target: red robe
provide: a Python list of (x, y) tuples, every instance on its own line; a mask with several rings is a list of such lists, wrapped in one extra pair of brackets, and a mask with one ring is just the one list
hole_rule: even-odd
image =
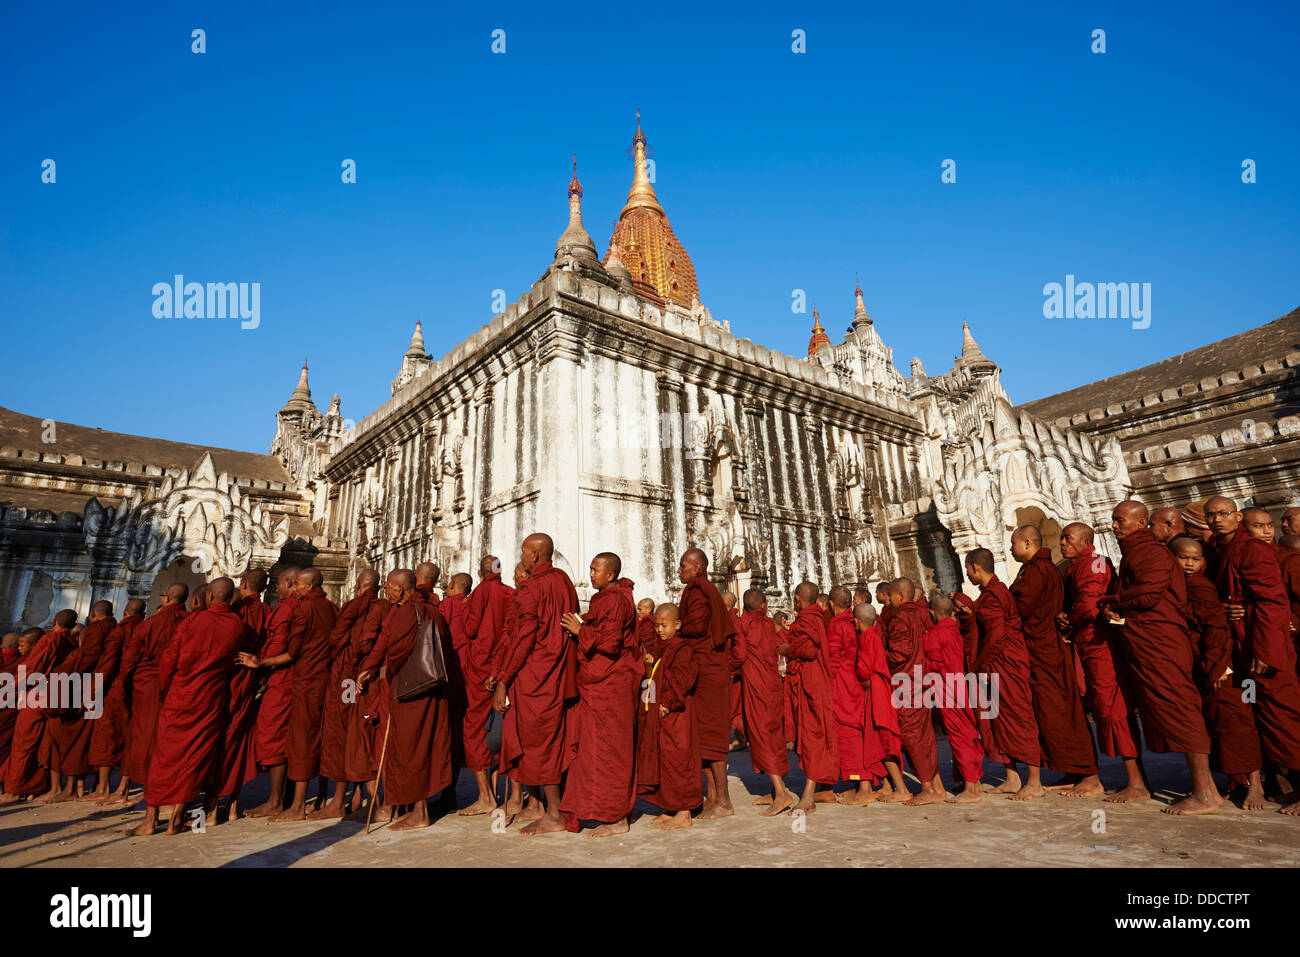
[(1275, 553), (1278, 560), (1282, 579), (1290, 605), (1289, 630), (1298, 652), (1300, 652), (1300, 552), (1292, 551), (1275, 545)]
[[(258, 669), (260, 675), (265, 675), (266, 685), (259, 704), (253, 737), (254, 755), (258, 768), (265, 769), (286, 763), (287, 743), (293, 684), (293, 662), (268, 669)], [(290, 630), (298, 601), (291, 596), (279, 600), (271, 610), (267, 625), (267, 633), (260, 658), (267, 659), (278, 657), (288, 652)]]
[(100, 659), (100, 670), (104, 676), (104, 710), (102, 715), (94, 721), (88, 751), (88, 759), (91, 765), (97, 768), (117, 766), (122, 762), (130, 716), (126, 706), (124, 682), (121, 678), (123, 653), (145, 618), (141, 615), (130, 615), (123, 618), (105, 639), (103, 652)]
[[(898, 712), (892, 700), (893, 684), (882, 637), (877, 623), (858, 633), (856, 675), (863, 686), (868, 729), (876, 735), (884, 758), (890, 758), (901, 764), (902, 752), (902, 738), (898, 720)], [(883, 758), (878, 776), (884, 776)]]
[[(358, 670), (367, 671), (385, 666), (388, 679), (386, 727), (386, 745), (382, 744), (384, 801), (394, 805), (413, 804), (427, 799), (453, 784), (450, 707), (443, 687), (407, 701), (398, 701), (393, 691), (393, 680), (413, 652), (424, 610), (414, 597), (392, 609), (384, 619), (378, 639)], [(446, 629), (445, 622), (435, 609), (430, 616), (434, 619), (435, 636)]]
[(510, 689), (511, 705), (504, 718), (502, 752), (503, 766), (511, 767), (517, 780), (526, 785), (559, 785), (573, 757), (573, 739), (566, 735), (566, 721), (576, 686), (576, 644), (559, 623), (564, 614), (578, 611), (578, 599), (569, 576), (548, 562), (537, 562), (516, 592), (517, 615), (516, 630), (509, 658), (500, 677)]
[(1256, 696), (1254, 715), (1264, 759), (1290, 769), (1300, 769), (1300, 680), (1297, 676), (1296, 648), (1289, 629), (1290, 606), (1275, 551), (1269, 544), (1251, 537), (1244, 527), (1239, 527), (1227, 543), (1216, 542), (1217, 567), (1216, 584), (1220, 599), (1244, 605), (1246, 619), (1228, 622), (1236, 643), (1247, 655), (1276, 670), (1267, 675), (1245, 675), (1255, 679)]
[[(257, 776), (254, 735), (257, 720), (259, 700), (257, 696), (260, 680), (257, 672), (237, 664), (231, 673), (228, 718), (224, 729), (219, 775), (214, 787), (218, 797), (237, 796), (242, 788)], [(250, 633), (245, 650), (254, 655), (260, 655), (265, 643), (270, 611), (257, 595), (239, 598), (230, 609), (244, 621)]]
[[(639, 743), (637, 764), (638, 790), (653, 804), (670, 813), (698, 808), (703, 801), (699, 728), (694, 718), (698, 673), (691, 644), (678, 635), (665, 642), (654, 675), (653, 694), (640, 706), (646, 716), (645, 731)], [(667, 709), (668, 713), (660, 717), (660, 707)]]
[[(27, 705), (19, 709), (11, 739), (9, 759), (5, 770), (4, 793), (19, 795), (40, 794), (49, 788), (49, 774), (40, 761), (41, 746), (49, 713), (45, 707)], [(69, 630), (55, 628), (45, 633), (35, 644), (30, 652), (15, 667), (25, 667), (29, 688), (33, 685), (32, 679), (38, 675), (45, 677), (52, 667), (75, 649), (76, 641)], [(48, 682), (45, 685), (44, 701), (49, 700)]]
[(781, 642), (772, 619), (760, 611), (746, 611), (740, 619), (740, 626), (732, 648), (730, 663), (733, 673), (739, 676), (742, 693), (741, 715), (744, 735), (748, 742), (752, 766), (755, 773), (784, 775), (788, 773), (789, 765), (782, 719), (783, 693), (782, 679), (778, 670), (777, 647)]
[(1132, 675), (1132, 685), (1149, 751), (1210, 754), (1210, 740), (1203, 716), (1201, 698), (1193, 677), (1192, 643), (1185, 616), (1187, 602), (1185, 578), (1168, 548), (1157, 541), (1148, 529), (1139, 529), (1119, 541), (1123, 555), (1118, 592), (1102, 601), (1127, 622), (1118, 628)]
[[(50, 713), (45, 732), (51, 739), (51, 770), (66, 776), (83, 776), (95, 768), (89, 760), (89, 746), (96, 719), (87, 719), (84, 708)], [(106, 637), (117, 625), (116, 619), (108, 618), (89, 623), (81, 633), (79, 646), (52, 669), (51, 674), (87, 676), (82, 678), (83, 694), (89, 695), (95, 693), (86, 684), (86, 678), (93, 682), (93, 675), (100, 670)], [(106, 702), (100, 698), (98, 705), (103, 706)], [(89, 699), (83, 699), (83, 704), (89, 703)]]
[(937, 745), (929, 708), (925, 707), (923, 692), (924, 660), (924, 637), (927, 625), (921, 610), (911, 601), (895, 608), (887, 623), (884, 638), (887, 663), (897, 682), (900, 676), (907, 680), (903, 687), (913, 689), (911, 694), (903, 695), (897, 709), (903, 749), (919, 782), (927, 785), (938, 771)]
[(498, 642), (502, 640), (506, 613), (514, 591), (502, 582), (499, 574), (492, 573), (484, 577), (467, 598), (462, 626), (468, 649), (461, 666), (465, 677), (466, 707), (464, 722), (464, 743), (467, 766), (472, 770), (490, 770), (493, 757), (487, 745), (487, 725), (492, 713), (492, 693), (486, 690), (485, 681), (492, 673), (492, 659)]
[(735, 631), (735, 625), (716, 586), (704, 574), (685, 585), (678, 604), (682, 638), (691, 644), (698, 675), (694, 702), (695, 718), (699, 726), (700, 749), (703, 761), (725, 760), (729, 752), (731, 729), (730, 671), (728, 667), (727, 646)]
[(1029, 657), (1034, 714), (1038, 727), (1042, 766), (1060, 773), (1086, 775), (1097, 774), (1095, 749), (1083, 707), (1072, 650), (1060, 639), (1055, 618), (1064, 608), (1064, 586), (1061, 574), (1051, 560), (1049, 548), (1040, 548), (1030, 561), (1024, 563), (1010, 589), (1015, 600)]
[(467, 747), (477, 746), (477, 741), (468, 734), (465, 725), (468, 702), (467, 680), (464, 667), (469, 654), (468, 641), (464, 628), (466, 609), (466, 597), (458, 594), (447, 594), (439, 604), (438, 609), (448, 624), (450, 645), (445, 651), (449, 674), (448, 697), (451, 709), (454, 775), (461, 767), (470, 766), (471, 770), (490, 770), (490, 759), (486, 747), (486, 737), (484, 733), (482, 750), (474, 755), (473, 762), (477, 767), (471, 766), (467, 754)]
[(1084, 702), (1096, 727), (1098, 744), (1102, 753), (1111, 757), (1136, 758), (1139, 754), (1139, 731), (1133, 715), (1128, 672), (1116, 632), (1098, 612), (1098, 602), (1116, 579), (1111, 562), (1089, 545), (1067, 568), (1064, 574), (1064, 609), (1069, 621), (1070, 641), (1078, 656), (1084, 676)]
[(594, 594), (577, 636), (579, 698), (568, 719), (577, 725), (568, 732), (577, 740), (577, 751), (568, 773), (560, 807), (568, 830), (578, 831), (583, 820), (611, 823), (628, 817), (635, 802), (635, 740), (637, 693), (643, 670), (638, 644), (632, 580), (623, 578)]
[(121, 765), (122, 774), (140, 784), (147, 783), (155, 727), (163, 696), (160, 681), (161, 660), (177, 629), (188, 614), (179, 602), (162, 607), (135, 630), (129, 643), (124, 645), (122, 671), (130, 720), (126, 746)]
[[(0, 788), (3, 788), (3, 777), (8, 763), (13, 736), (19, 709), (12, 707), (0, 708)], [(22, 663), (23, 657), (16, 654), (4, 656), (4, 660), (0, 662), (0, 675), (9, 675), (16, 682), (18, 666)]]
[(852, 611), (846, 610), (834, 616), (827, 632), (827, 652), (833, 681), (834, 709), (841, 778), (852, 781), (877, 780), (886, 773), (883, 762), (886, 755), (883, 743), (867, 710), (868, 692), (863, 684), (870, 684), (871, 674), (862, 672), (863, 658), (859, 646), (859, 637)]
[(320, 588), (314, 588), (296, 604), (289, 635), (289, 652), (294, 656), (292, 693), (286, 751), (288, 779), (295, 781), (308, 781), (319, 774), (324, 702), (326, 695), (336, 692), (329, 685), (331, 662), (330, 636), (338, 613), (337, 609)]
[[(743, 738), (744, 734), (744, 725), (742, 713), (742, 696), (741, 679), (738, 673), (729, 668), (730, 678), (730, 699), (731, 729), (738, 737)], [(733, 636), (728, 640), (727, 646), (728, 654), (732, 652), (739, 635), (741, 615), (736, 609), (728, 609), (734, 630)]]
[[(362, 691), (358, 691), (356, 705), (349, 713), (344, 765), (345, 780), (354, 781), (373, 780), (377, 772), (382, 741), (379, 736), (387, 719), (388, 684), (386, 678), (377, 677)], [(371, 602), (365, 615), (352, 630), (350, 636), (352, 660), (358, 663), (357, 670), (376, 645), (383, 623), (393, 607), (387, 599), (375, 597)]]
[(152, 807), (185, 804), (218, 781), (221, 771), (221, 755), (230, 700), (231, 678), (237, 653), (246, 649), (252, 635), (243, 619), (232, 611), (228, 602), (215, 602), (187, 617), (185, 634), (167, 653), (176, 659), (158, 717), (145, 796), (146, 804)]
[(795, 743), (800, 766), (808, 780), (833, 785), (839, 779), (839, 760), (835, 722), (834, 694), (832, 680), (826, 656), (825, 618), (820, 607), (813, 603), (799, 611), (791, 626), (788, 639), (787, 674), (794, 673), (797, 677), (797, 689), (794, 700), (796, 738)]
[(978, 719), (970, 697), (964, 659), (963, 638), (955, 620), (951, 617), (940, 620), (926, 631), (924, 638), (924, 660), (927, 674), (934, 675), (940, 683), (939, 709), (951, 752), (955, 777), (966, 783), (978, 783), (982, 777), (984, 752), (978, 728)]
[(640, 648), (643, 654), (649, 652), (657, 638), (654, 615), (643, 618), (637, 620), (637, 635)]
[(977, 617), (974, 613), (975, 603), (970, 597), (961, 592), (956, 592), (953, 597), (956, 604), (968, 609), (970, 613), (965, 615), (958, 619), (958, 625), (963, 639), (963, 660), (967, 672), (974, 673), (974, 665), (978, 657), (979, 647), (979, 631)]
[[(972, 672), (989, 675), (990, 709), (996, 700), (997, 715), (980, 719), (986, 755), (997, 763), (1023, 762), (1034, 767), (1040, 764), (1038, 733), (1033, 704), (1029, 659), (1014, 598), (1008, 589), (995, 575), (982, 589), (974, 613), (979, 631), (979, 652)], [(996, 679), (996, 698), (993, 692)]]
[(371, 604), (378, 598), (377, 589), (372, 588), (348, 601), (340, 608), (329, 635), (330, 672), (323, 706), (321, 740), (320, 773), (335, 783), (367, 779), (347, 777), (347, 750), (349, 730), (358, 701), (356, 685), (358, 659), (354, 657), (352, 635), (354, 630), (363, 626)]
[[(1213, 769), (1229, 775), (1246, 775), (1262, 769), (1263, 758), (1253, 708), (1243, 700), (1242, 681), (1249, 677), (1249, 660), (1244, 648), (1235, 642), (1229, 627), (1224, 608), (1213, 585), (1201, 574), (1186, 576), (1188, 618), (1194, 644), (1194, 677), (1201, 694), (1205, 719), (1211, 741), (1210, 760)], [(1230, 669), (1234, 672), (1217, 690), (1212, 684)]]

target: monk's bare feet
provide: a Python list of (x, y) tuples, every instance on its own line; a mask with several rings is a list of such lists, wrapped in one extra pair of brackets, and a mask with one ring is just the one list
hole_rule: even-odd
[(1135, 803), (1151, 799), (1150, 793), (1141, 783), (1137, 784), (1131, 784), (1120, 790), (1107, 795), (1104, 799), (1107, 803)]
[(705, 808), (700, 815), (700, 820), (709, 821), (723, 818), (734, 815), (734, 808), (730, 802), (715, 801), (712, 805)]
[(1268, 809), (1269, 803), (1265, 797), (1262, 785), (1257, 783), (1247, 788), (1245, 793), (1242, 797), (1240, 806), (1245, 810), (1255, 811)]
[(270, 817), (270, 820), (274, 823), (301, 822), (307, 818), (305, 807), (292, 807), (292, 806)]
[(981, 788), (978, 782), (966, 784), (964, 789), (956, 795), (945, 799), (946, 803), (959, 804), (971, 804), (981, 802), (982, 798)]
[(1062, 780), (1050, 785), (1044, 785), (1044, 790), (1049, 791), (1065, 791), (1077, 786), (1084, 780), (1084, 776), (1076, 773), (1072, 773), (1066, 775)]
[(944, 793), (935, 790), (931, 787), (924, 787), (919, 793), (904, 802), (904, 806), (921, 806), (941, 803), (944, 799)]
[(1098, 775), (1089, 775), (1081, 779), (1072, 786), (1061, 791), (1062, 796), (1069, 797), (1088, 797), (1106, 793)]
[(392, 823), (390, 829), (394, 831), (401, 831), (419, 829), (430, 826), (427, 808), (424, 802), (417, 802), (415, 809), (400, 817)]
[(909, 791), (905, 790), (891, 790), (887, 793), (883, 792), (878, 797), (878, 802), (888, 804), (904, 804), (911, 799), (911, 795)]
[(543, 815), (522, 828), (521, 833), (525, 835), (532, 836), (548, 833), (560, 832), (565, 830), (564, 821), (558, 818), (553, 818)]
[(996, 786), (986, 784), (984, 788), (987, 793), (1006, 793), (1011, 794), (1020, 791), (1022, 787), (1022, 783), (1018, 773), (1013, 771), (1008, 773), (1005, 781), (1001, 784)]
[(816, 802), (811, 798), (807, 798), (801, 797), (799, 801), (794, 805), (793, 811), (802, 811), (806, 814), (813, 813), (816, 809)]
[(250, 818), (272, 817), (280, 813), (284, 808), (277, 802), (271, 801), (250, 809), (244, 815)]
[(615, 822), (601, 825), (588, 832), (590, 837), (597, 838), (626, 833), (628, 830), (628, 820), (625, 818)]
[(539, 801), (530, 798), (525, 803), (523, 807), (517, 816), (518, 820), (526, 822), (532, 822), (540, 819), (545, 815), (545, 810)]
[(827, 789), (814, 791), (813, 799), (815, 803), (838, 803), (833, 789)]
[[(475, 802), (467, 807), (458, 810), (457, 814), (461, 816), (475, 816), (489, 813), (497, 809), (498, 805), (492, 796), (480, 796)], [(506, 816), (509, 817), (509, 811)]]
[(665, 815), (661, 817), (666, 818), (655, 825), (661, 830), (672, 830), (692, 827), (691, 815), (689, 811), (681, 811), (671, 816)]
[(326, 804), (326, 805), (306, 813), (306, 820), (313, 821), (341, 819), (345, 816), (344, 809), (340, 806), (332, 804)]
[(864, 790), (856, 788), (843, 792), (836, 796), (836, 802), (842, 805), (849, 806), (863, 806), (874, 802), (877, 800), (875, 793), (869, 790)]
[(768, 808), (760, 813), (760, 816), (768, 817), (772, 817), (782, 813), (795, 805), (795, 796), (791, 793), (787, 793), (770, 801)]
[(774, 794), (767, 794), (765, 795), (761, 795), (753, 800), (753, 805), (758, 806), (764, 806), (771, 805), (774, 800)]
[(663, 813), (653, 818), (651, 822), (653, 824), (658, 824), (670, 819), (672, 815), (667, 813)]
[(1015, 792), (1009, 795), (1009, 799), (1015, 801), (1026, 801), (1044, 797), (1047, 792), (1042, 786), (1032, 787), (1027, 784)]
[(1162, 809), (1162, 813), (1177, 815), (1189, 815), (1208, 814), (1217, 811), (1223, 802), (1222, 798), (1216, 793), (1212, 796), (1194, 793)]
[(76, 800), (79, 802), (92, 802), (98, 804), (102, 804), (109, 793), (97, 789), (80, 796)]
[(47, 792), (38, 799), (38, 803), (52, 804), (57, 803), (61, 803), (74, 800), (75, 796), (71, 788), (66, 788)]
[(136, 827), (127, 831), (127, 836), (152, 836), (155, 832), (155, 824), (149, 821), (145, 821)]
[(26, 795), (12, 794), (2, 794), (0, 797), (0, 806), (21, 802), (25, 799)]

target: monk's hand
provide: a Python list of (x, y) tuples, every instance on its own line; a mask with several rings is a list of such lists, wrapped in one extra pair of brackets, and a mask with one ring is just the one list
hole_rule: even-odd
[(1251, 674), (1262, 677), (1270, 677), (1277, 673), (1278, 669), (1271, 667), (1261, 660), (1257, 658), (1252, 658), (1251, 670)]
[(788, 655), (789, 646), (788, 642), (784, 642), (778, 645), (777, 650), (778, 654), (784, 656)]
[(1244, 605), (1237, 603), (1230, 603), (1225, 603), (1226, 618), (1230, 621), (1240, 621), (1245, 619), (1245, 614)]
[(646, 652), (643, 656), (643, 661), (646, 666), (653, 666), (655, 660), (653, 656)]
[(562, 628), (577, 636), (583, 623), (581, 617), (573, 612), (565, 614), (561, 620)]
[(495, 688), (497, 684), (496, 676), (490, 675), (485, 680), (484, 684), (485, 690), (492, 692)]
[(1064, 631), (1068, 631), (1070, 625), (1068, 613), (1062, 612), (1057, 614), (1055, 619), (1058, 629)]
[(508, 708), (507, 702), (506, 687), (503, 683), (498, 683), (495, 688), (493, 700), (493, 708), (499, 713), (504, 714)]
[(670, 713), (668, 708), (660, 704), (659, 709), (659, 713), (661, 717), (667, 716)]
[(238, 663), (248, 668), (255, 669), (259, 668), (261, 664), (257, 656), (247, 652), (237, 652), (237, 659)]
[(1101, 611), (1104, 618), (1109, 622), (1115, 622), (1120, 620), (1120, 616), (1113, 610), (1108, 607), (1104, 607)]
[(375, 673), (373, 669), (371, 669), (359, 673), (357, 677), (357, 683), (360, 690), (364, 691), (365, 688), (374, 677)]

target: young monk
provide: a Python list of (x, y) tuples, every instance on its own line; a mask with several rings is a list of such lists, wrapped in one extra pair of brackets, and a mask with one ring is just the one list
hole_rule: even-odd
[(4, 665), (17, 660), (20, 656), (19, 647), (20, 633), (16, 632), (12, 632), (4, 635), (2, 640), (0, 640), (0, 666)]
[[(906, 790), (881, 799), (887, 802), (918, 806), (942, 802), (946, 795), (938, 769), (937, 745), (929, 708), (925, 707), (920, 687), (916, 687), (898, 706), (898, 715), (904, 751), (921, 786), (921, 792), (911, 797)], [(884, 638), (888, 665), (895, 676), (904, 675), (912, 686), (924, 672), (924, 636), (927, 623), (915, 601), (915, 585), (909, 578), (897, 578), (891, 585), (889, 595), (893, 612), (887, 624)]]
[[(0, 798), (1, 805), (45, 792), (49, 787), (49, 775), (41, 763), (40, 754), (49, 712), (45, 707), (37, 707), (29, 703), (18, 710), (11, 741), (9, 760), (5, 771), (4, 794)], [(52, 628), (43, 634), (24, 661), (29, 685), (35, 682), (38, 675), (44, 677), (57, 662), (62, 660), (76, 648), (71, 629), (76, 623), (76, 612), (69, 608), (56, 613)]]
[(940, 701), (941, 716), (951, 751), (955, 773), (965, 785), (958, 795), (946, 798), (948, 803), (978, 803), (981, 799), (983, 749), (977, 727), (977, 721), (969, 696), (963, 658), (962, 637), (954, 617), (955, 602), (943, 593), (936, 593), (929, 601), (929, 609), (936, 619), (934, 626), (927, 630), (924, 637), (926, 672), (937, 676), (942, 690)]
[(656, 636), (654, 616), (655, 612), (655, 601), (650, 598), (643, 598), (637, 604), (637, 636), (642, 655), (649, 651), (649, 644)]
[[(804, 791), (794, 810), (810, 813), (815, 810), (815, 803), (834, 803), (833, 787), (839, 776), (839, 761), (835, 728), (833, 687), (826, 655), (825, 619), (822, 608), (817, 603), (817, 586), (809, 581), (796, 586), (793, 598), (796, 614), (787, 641), (778, 647), (778, 652), (787, 656), (788, 674), (793, 672), (798, 680), (794, 703), (796, 739), (795, 745), (806, 780)], [(825, 785), (819, 794), (817, 784)]]
[(849, 606), (851, 599), (847, 586), (836, 586), (829, 592), (833, 616), (827, 635), (827, 656), (833, 680), (834, 715), (841, 780), (854, 783), (854, 787), (837, 795), (837, 803), (854, 806), (870, 803), (876, 799), (871, 781), (879, 778), (883, 768), (884, 752), (879, 738), (869, 720), (866, 709), (866, 696), (859, 672), (859, 641), (853, 613)]
[(796, 800), (786, 787), (783, 778), (789, 768), (783, 725), (783, 697), (782, 680), (777, 665), (777, 648), (780, 643), (774, 623), (767, 615), (767, 602), (762, 590), (750, 588), (743, 595), (744, 612), (731, 653), (732, 674), (739, 675), (742, 695), (741, 714), (753, 769), (756, 774), (766, 774), (771, 782), (772, 794), (756, 799), (755, 804), (768, 806), (762, 816), (773, 816), (792, 807)]
[(854, 607), (854, 618), (858, 636), (857, 676), (863, 689), (866, 719), (870, 732), (876, 735), (882, 756), (880, 768), (868, 767), (874, 779), (882, 782), (882, 788), (874, 797), (882, 800), (893, 794), (908, 795), (902, 772), (902, 740), (897, 711), (892, 700), (892, 679), (875, 609), (867, 602)]
[(646, 733), (639, 748), (638, 789), (648, 801), (665, 811), (652, 821), (661, 831), (691, 827), (691, 812), (702, 804), (703, 792), (701, 787), (699, 730), (694, 718), (694, 691), (698, 676), (691, 644), (682, 638), (679, 607), (665, 602), (655, 612), (656, 635), (662, 644), (662, 652), (644, 704), (655, 717), (646, 722)]

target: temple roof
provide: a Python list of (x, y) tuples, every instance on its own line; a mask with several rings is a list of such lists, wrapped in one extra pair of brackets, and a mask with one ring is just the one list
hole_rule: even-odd
[(319, 411), (312, 400), (311, 393), (308, 383), (308, 370), (307, 361), (305, 360), (302, 368), (299, 381), (290, 398), (279, 412), (283, 413), (290, 412)]
[[(638, 114), (637, 130), (633, 142), (635, 154), (634, 180), (611, 239), (611, 244), (617, 242), (618, 256), (635, 282), (648, 283), (661, 297), (690, 308), (698, 298), (699, 290), (693, 263), (674, 233), (649, 179), (646, 160), (646, 142)], [(609, 254), (608, 250), (604, 262), (608, 264)]]

